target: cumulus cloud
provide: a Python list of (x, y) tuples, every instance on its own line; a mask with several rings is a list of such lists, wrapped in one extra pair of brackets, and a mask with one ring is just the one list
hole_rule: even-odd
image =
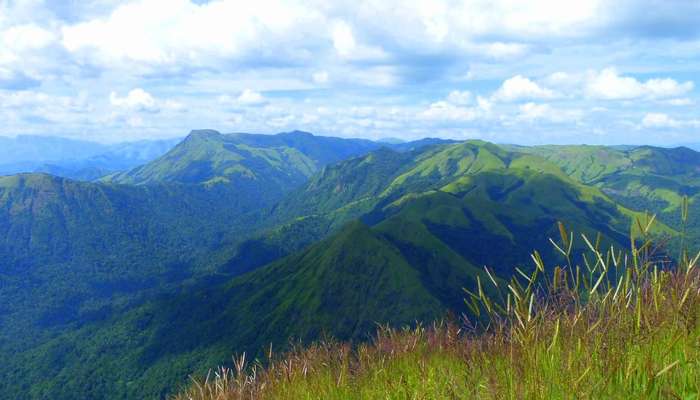
[(80, 93), (75, 96), (56, 95), (38, 91), (26, 90), (11, 92), (0, 90), (0, 117), (3, 121), (3, 127), (13, 129), (12, 133), (35, 133), (46, 134), (51, 132), (55, 129), (82, 123), (93, 115), (94, 109), (88, 100), (87, 93)]
[(356, 47), (356, 44), (351, 27), (343, 21), (337, 21), (332, 29), (332, 36), (333, 44), (337, 52), (342, 56), (351, 56)]
[(700, 120), (695, 119), (689, 120), (678, 120), (664, 113), (652, 112), (646, 114), (642, 120), (642, 127), (647, 128), (671, 128), (694, 127), (700, 127)]
[(180, 62), (199, 65), (202, 57), (219, 57), (241, 59), (259, 56), (281, 56), (304, 60), (320, 54), (328, 56), (328, 43), (336, 56), (349, 60), (377, 60), (400, 59), (409, 54), (415, 56), (441, 54), (452, 57), (475, 55), (498, 59), (523, 56), (542, 47), (532, 45), (542, 42), (554, 42), (573, 37), (590, 37), (604, 30), (606, 23), (616, 23), (615, 8), (599, 0), (589, 0), (558, 4), (545, 0), (534, 0), (513, 5), (511, 0), (490, 1), (468, 0), (457, 2), (446, 0), (423, 1), (367, 0), (356, 3), (338, 2), (334, 3), (273, 0), (242, 2), (235, 0), (220, 0), (201, 3), (188, 0), (134, 0), (117, 6), (99, 17), (64, 26), (62, 30), (62, 44), (70, 51), (104, 63), (127, 60), (152, 64), (174, 64)]
[(55, 36), (52, 32), (33, 23), (27, 24), (13, 26), (3, 31), (0, 40), (4, 49), (19, 52), (30, 50), (35, 50), (45, 48), (55, 40)]
[(691, 91), (694, 87), (694, 83), (690, 81), (680, 83), (672, 78), (656, 78), (645, 81), (640, 81), (632, 77), (620, 75), (615, 68), (606, 68), (599, 72), (590, 72), (588, 78), (585, 88), (585, 92), (590, 98), (611, 100), (645, 98), (663, 98), (681, 96)]
[(689, 98), (674, 98), (676, 99), (671, 99), (666, 101), (667, 104), (674, 106), (689, 106), (694, 104), (693, 100)]
[(520, 112), (519, 117), (520, 119), (529, 120), (533, 120), (537, 119), (548, 118), (552, 112), (551, 106), (547, 104), (538, 104), (530, 102), (522, 105), (519, 108)]
[(532, 122), (537, 120), (541, 120), (559, 123), (576, 121), (582, 118), (582, 111), (574, 109), (557, 109), (548, 104), (540, 104), (529, 102), (519, 106), (519, 113), (516, 118), (520, 120), (528, 121)]
[(159, 108), (156, 103), (155, 99), (151, 94), (140, 88), (135, 88), (128, 92), (127, 96), (121, 97), (115, 92), (111, 92), (109, 98), (111, 105), (118, 107), (136, 111), (151, 112), (158, 112)]
[(326, 71), (317, 71), (312, 74), (312, 79), (315, 83), (320, 84), (324, 84), (328, 83), (329, 79), (329, 73)]
[(556, 97), (556, 93), (549, 89), (542, 87), (533, 81), (520, 75), (517, 75), (504, 81), (500, 88), (495, 92), (493, 98), (500, 101), (516, 101), (526, 99), (550, 99)]
[(471, 92), (454, 90), (449, 93), (446, 99), (431, 103), (428, 108), (422, 111), (419, 115), (420, 119), (438, 121), (459, 121), (466, 122), (489, 117), (492, 107), (491, 102), (481, 96), (477, 97), (476, 105), (472, 106), (466, 106), (473, 102), (472, 96)]
[(472, 93), (468, 91), (464, 91), (454, 90), (449, 93), (447, 97), (447, 101), (451, 103), (461, 105), (465, 105), (471, 103), (473, 99)]
[(431, 120), (452, 121), (471, 121), (481, 116), (481, 114), (478, 109), (474, 108), (461, 107), (450, 103), (446, 101), (439, 101), (433, 103), (425, 110), (420, 114), (422, 118)]
[(20, 71), (7, 68), (0, 67), (0, 89), (15, 90), (23, 90), (37, 87), (40, 83), (38, 80), (31, 77)]
[(242, 105), (261, 105), (266, 103), (266, 99), (258, 92), (249, 89), (245, 89), (237, 98), (238, 103)]
[[(4, 27), (0, 23), (0, 89), (22, 90), (39, 86), (41, 78), (39, 71), (54, 64), (54, 60), (49, 59), (42, 53), (56, 42), (56, 35), (51, 30), (34, 23), (23, 23)], [(0, 6), (0, 16), (3, 11)]]
[(199, 65), (206, 56), (240, 57), (257, 48), (263, 43), (281, 44), (294, 39), (299, 40), (309, 30), (302, 27), (316, 24), (319, 13), (297, 3), (271, 0), (244, 2), (223, 0), (198, 4), (185, 0), (137, 0), (117, 7), (107, 16), (63, 27), (63, 44), (70, 52), (84, 52), (106, 62), (126, 60), (159, 64), (171, 64), (182, 60)]
[[(0, 117), (4, 122), (0, 135), (33, 130), (48, 133), (46, 120), (62, 122), (51, 126), (67, 132), (121, 132), (132, 126), (134, 135), (155, 135), (201, 127), (268, 132), (298, 128), (331, 134), (362, 136), (489, 135), (507, 142), (518, 124), (531, 123), (528, 132), (535, 136), (555, 122), (560, 136), (599, 132), (600, 141), (623, 137), (636, 128), (673, 127), (678, 136), (692, 134), (698, 95), (694, 92), (700, 51), (700, 6), (686, 0), (657, 2), (651, 14), (646, 1), (622, 0), (615, 2), (592, 0), (572, 2), (494, 0), (432, 1), (366, 0), (351, 2), (268, 0), (245, 2), (238, 0), (153, 0), (61, 2), (34, 1), (0, 1)], [(178, 93), (176, 99), (160, 98), (159, 93)], [(91, 113), (80, 114), (80, 107), (90, 107)], [(586, 113), (595, 113), (596, 118), (585, 118)], [(612, 63), (621, 69), (605, 68)]]
[(245, 107), (254, 107), (261, 106), (269, 102), (261, 93), (250, 89), (244, 89), (240, 94), (235, 97), (232, 97), (228, 95), (222, 95), (218, 97), (219, 103), (236, 108)]

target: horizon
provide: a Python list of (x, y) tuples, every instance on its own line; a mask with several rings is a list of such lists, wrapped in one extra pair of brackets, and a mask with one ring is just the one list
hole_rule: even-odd
[(0, 361), (0, 399), (78, 399), (269, 400), (369, 398), (697, 398), (700, 394), (700, 59), (700, 0), (46, 0), (0, 0)]
[(239, 134), (250, 135), (275, 135), (297, 133), (306, 133), (318, 137), (327, 137), (352, 140), (352, 139), (367, 140), (380, 143), (405, 143), (430, 139), (453, 140), (458, 142), (474, 140), (480, 140), (498, 145), (529, 146), (599, 146), (616, 147), (623, 146), (638, 147), (647, 146), (672, 149), (684, 147), (696, 151), (700, 151), (700, 139), (696, 142), (692, 142), (664, 144), (635, 143), (629, 142), (606, 144), (583, 142), (547, 143), (532, 143), (526, 144), (522, 143), (493, 141), (476, 137), (457, 138), (432, 136), (428, 135), (409, 139), (405, 139), (394, 137), (367, 138), (361, 137), (350, 137), (334, 135), (330, 133), (320, 133), (297, 129), (271, 133), (247, 132), (223, 132), (209, 128), (190, 130), (187, 134), (164, 137), (127, 139), (120, 141), (105, 141), (98, 138), (78, 138), (69, 136), (32, 134), (20, 134), (13, 136), (0, 135), (0, 139), (6, 139), (31, 138), (64, 140), (111, 146), (126, 144), (135, 144), (141, 142), (172, 141), (178, 140), (178, 144), (193, 133), (200, 131), (213, 131), (222, 135), (235, 135)]
[(67, 5), (38, 0), (4, 2), (0, 7), (0, 116), (4, 121), (0, 136), (28, 134), (108, 142), (173, 138), (183, 127), (208, 126), (222, 132), (235, 131), (268, 134), (295, 129), (374, 140), (393, 138), (409, 141), (424, 137), (482, 140), (526, 145), (576, 143), (618, 145), (633, 142), (650, 146), (699, 142), (700, 118), (697, 113), (700, 60), (700, 2), (631, 0), (616, 3), (590, 0), (571, 5), (539, 0), (526, 3), (469, 1), (327, 3), (269, 0), (251, 4), (234, 0), (172, 0), (90, 1)]

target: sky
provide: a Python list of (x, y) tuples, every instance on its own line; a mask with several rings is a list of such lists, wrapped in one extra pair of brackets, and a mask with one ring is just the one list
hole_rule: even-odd
[(700, 142), (700, 0), (594, 0), (562, 1), (478, 0), (450, 1), (374, 0), (370, 1), (188, 0), (0, 0), (0, 135), (41, 134), (110, 142), (183, 136), (191, 130), (208, 128), (226, 132), (274, 133), (295, 130), (342, 137), (417, 139), (422, 137), (475, 138), (502, 143), (679, 144)]

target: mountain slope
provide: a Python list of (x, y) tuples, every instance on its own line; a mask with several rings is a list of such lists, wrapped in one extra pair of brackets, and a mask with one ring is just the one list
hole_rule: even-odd
[[(32, 376), (61, 376), (44, 380), (42, 386), (35, 388), (37, 397), (69, 398), (76, 393), (99, 398), (109, 394), (116, 398), (161, 397), (179, 382), (184, 382), (192, 369), (201, 370), (226, 358), (244, 342), (257, 350), (272, 344), (274, 349), (286, 347), (289, 335), (313, 340), (326, 331), (330, 333), (346, 332), (348, 337), (366, 338), (366, 333), (375, 330), (375, 321), (386, 320), (396, 323), (412, 323), (416, 318), (428, 319), (441, 314), (443, 308), (422, 284), (418, 273), (402, 261), (399, 252), (390, 244), (373, 234), (363, 224), (353, 224), (331, 239), (321, 242), (303, 253), (215, 288), (190, 289), (177, 296), (170, 296), (133, 311), (110, 325), (110, 329), (94, 331), (85, 329), (78, 331), (78, 338), (50, 342), (27, 355), (29, 359), (62, 352), (64, 360), (70, 360), (70, 367), (48, 364), (27, 372)], [(114, 358), (104, 347), (109, 342), (110, 351), (120, 351), (119, 368), (109, 368), (115, 364)], [(405, 312), (401, 314), (385, 306), (389, 304), (403, 304)], [(82, 377), (90, 375), (91, 385), (87, 391)], [(128, 381), (136, 381), (138, 385), (128, 386)], [(313, 287), (311, 291), (298, 289)]]
[(366, 152), (380, 146), (371, 141), (318, 137), (302, 132), (293, 132), (274, 135), (232, 134), (224, 135), (212, 130), (194, 131), (179, 145), (167, 154), (153, 162), (126, 173), (113, 176), (108, 179), (115, 183), (147, 184), (157, 182), (175, 182), (189, 184), (233, 183), (241, 186), (247, 182), (258, 182), (272, 179), (277, 185), (292, 186), (301, 184), (321, 166)]
[[(326, 161), (379, 145), (367, 141), (317, 137), (299, 132), (273, 136), (240, 134), (229, 137), (206, 131), (195, 132), (164, 156), (123, 176), (127, 178), (149, 176), (137, 185), (77, 182), (44, 174), (24, 174), (0, 178), (0, 269), (3, 273), (0, 294), (5, 316), (0, 321), (0, 336), (9, 337), (19, 328), (18, 324), (3, 321), (22, 320), (22, 327), (28, 329), (39, 321), (56, 321), (36, 328), (36, 332), (60, 332), (64, 324), (84, 322), (94, 312), (109, 315), (112, 302), (122, 298), (131, 301), (145, 293), (165, 290), (203, 269), (207, 262), (204, 256), (225, 240), (237, 241), (255, 232), (257, 219), (245, 215), (272, 203), (293, 187), (303, 184), (312, 171)], [(145, 155), (132, 147), (122, 146), (114, 152), (138, 158)], [(213, 165), (213, 175), (201, 175), (197, 165)], [(40, 301), (30, 301), (39, 293), (51, 294)], [(313, 159), (295, 148), (283, 145), (296, 146), (317, 159)]]
[[(520, 149), (523, 151), (540, 155), (562, 167), (565, 172), (578, 181), (597, 187), (617, 202), (629, 208), (640, 210), (647, 210), (657, 215), (660, 220), (679, 231), (686, 229), (692, 247), (700, 245), (700, 153), (684, 147), (672, 148), (664, 148), (645, 146), (626, 148), (617, 148), (597, 146), (545, 146)], [(689, 197), (689, 218), (685, 223), (680, 220), (680, 209), (684, 195)]]
[(26, 174), (0, 178), (0, 296), (3, 312), (0, 321), (0, 351), (7, 351), (6, 345), (21, 349), (90, 320), (102, 318), (148, 293), (162, 291), (201, 271), (195, 261), (213, 248), (224, 234), (232, 233), (240, 216), (232, 199), (220, 199), (212, 192), (193, 191), (181, 186), (134, 187), (80, 182), (39, 174)]
[[(384, 148), (364, 156), (326, 167), (311, 179), (307, 185), (285, 197), (267, 218), (283, 225), (266, 235), (251, 239), (244, 246), (229, 253), (231, 261), (226, 264), (226, 270), (236, 270), (236, 264), (246, 264), (243, 258), (262, 253), (284, 253), (323, 237), (352, 219), (361, 218), (370, 223), (376, 223), (383, 218), (382, 208), (396, 201), (405, 201), (435, 190), (462, 195), (475, 187), (474, 180), (479, 175), (489, 173), (479, 180), (483, 183), (493, 179), (492, 191), (495, 197), (494, 204), (504, 209), (516, 209), (528, 205), (528, 200), (507, 207), (502, 203), (508, 199), (507, 194), (528, 179), (536, 179), (538, 174), (547, 174), (582, 195), (577, 204), (588, 204), (614, 210), (619, 216), (614, 220), (626, 229), (637, 208), (632, 205), (617, 209), (609, 194), (571, 178), (555, 164), (539, 156), (479, 141), (470, 141), (462, 143), (424, 148), (412, 152), (398, 153)], [(533, 188), (530, 203), (565, 205), (567, 199), (547, 199), (546, 187), (540, 193)], [(561, 214), (566, 216), (569, 210), (564, 209)], [(672, 230), (659, 227), (673, 235)], [(511, 187), (497, 188), (497, 184)], [(488, 191), (479, 195), (489, 196)], [(476, 209), (475, 214), (479, 215), (481, 211)], [(270, 261), (262, 256), (261, 261)], [(571, 205), (572, 210), (579, 206)], [(585, 215), (576, 219), (583, 220)]]
[[(30, 360), (45, 360), (53, 366), (46, 373), (56, 379), (50, 382), (65, 382), (67, 374), (81, 366), (69, 360), (59, 361), (69, 342), (80, 348), (84, 344), (75, 340), (83, 329), (106, 327), (108, 332), (118, 332), (110, 321), (159, 296), (176, 291), (186, 282), (209, 282), (209, 271), (216, 266), (209, 256), (213, 250), (225, 243), (237, 243), (252, 235), (265, 221), (263, 208), (273, 203), (290, 190), (303, 184), (313, 172), (327, 163), (349, 155), (362, 154), (381, 145), (370, 141), (318, 137), (300, 132), (276, 135), (222, 135), (212, 132), (195, 132), (164, 156), (128, 173), (114, 175), (98, 183), (79, 182), (43, 174), (24, 174), (0, 178), (0, 354), (6, 362), (0, 369), (0, 375), (7, 376), (37, 363)], [(0, 392), (10, 393), (6, 385), (26, 385), (26, 377), (0, 382)], [(63, 350), (33, 353), (34, 349), (49, 349), (53, 343)], [(269, 262), (283, 254), (262, 254)], [(124, 154), (131, 154), (129, 149), (118, 149)]]
[[(216, 274), (205, 276), (164, 295), (59, 336), (22, 355), (29, 365), (42, 365), (30, 371), (17, 366), (14, 370), (44, 380), (32, 388), (44, 397), (65, 398), (78, 391), (88, 397), (128, 397), (137, 393), (160, 397), (172, 391), (177, 382), (185, 382), (187, 375), (227, 361), (232, 353), (260, 354), (271, 345), (278, 350), (287, 346), (290, 337), (309, 341), (327, 334), (344, 339), (361, 340), (376, 329), (374, 323), (407, 324), (465, 312), (463, 287), (474, 288), (477, 276), (485, 281), (484, 264), (499, 277), (508, 278), (516, 265), (526, 270), (533, 266), (521, 263), (537, 248), (550, 265), (562, 264), (547, 239), (558, 236), (556, 221), (564, 221), (569, 229), (592, 236), (601, 231), (601, 246), (625, 246), (630, 223), (637, 213), (615, 203), (602, 190), (577, 182), (544, 158), (481, 142), (434, 146), (403, 153), (383, 149), (325, 168), (271, 211), (270, 218), (288, 216), (286, 223), (230, 252), (212, 256), (222, 262)], [(661, 224), (660, 231), (675, 235), (675, 231)], [(59, 353), (62, 361), (49, 362)], [(91, 382), (89, 391), (80, 388)]]

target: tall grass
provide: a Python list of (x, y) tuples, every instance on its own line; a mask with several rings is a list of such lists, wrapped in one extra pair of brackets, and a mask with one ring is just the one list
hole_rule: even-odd
[(271, 353), (265, 367), (256, 361), (248, 365), (245, 355), (235, 358), (234, 368), (220, 368), (203, 379), (195, 379), (187, 390), (176, 396), (176, 400), (273, 399), (607, 399), (657, 398), (697, 399), (700, 391), (700, 275), (696, 267), (700, 254), (692, 259), (683, 251), (672, 268), (650, 237), (653, 216), (637, 222), (627, 250), (601, 249), (601, 240), (580, 236), (587, 249), (579, 265), (572, 264), (575, 235), (560, 224), (560, 238), (551, 242), (566, 261), (565, 265), (547, 268), (537, 252), (532, 254), (533, 272), (520, 271), (508, 282), (493, 277), (487, 282), (479, 282), (475, 291), (466, 291), (466, 301), (475, 317), (462, 323), (436, 323), (432, 326), (401, 329), (380, 328), (373, 342), (353, 347), (345, 343), (320, 342), (306, 348), (298, 348), (275, 360)]

